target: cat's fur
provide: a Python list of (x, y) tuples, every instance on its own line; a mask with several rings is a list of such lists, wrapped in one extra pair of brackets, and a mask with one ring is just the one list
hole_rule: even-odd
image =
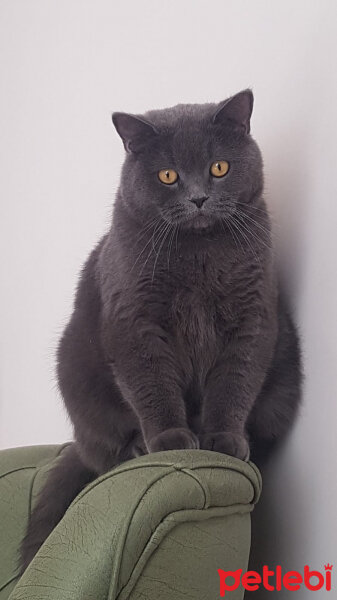
[[(71, 501), (87, 482), (121, 462), (143, 453), (171, 449), (200, 448), (224, 452), (247, 461), (249, 454), (257, 461), (268, 454), (275, 442), (284, 436), (294, 418), (299, 403), (301, 375), (299, 346), (296, 332), (279, 287), (271, 245), (270, 222), (263, 195), (263, 172), (260, 152), (249, 132), (253, 98), (251, 91), (247, 90), (220, 104), (180, 105), (164, 110), (152, 111), (137, 117), (115, 112), (112, 119), (124, 143), (126, 155), (115, 203), (111, 229), (92, 252), (83, 269), (78, 286), (73, 314), (61, 340), (58, 351), (58, 382), (69, 414), (74, 426), (75, 443), (65, 452), (52, 472), (33, 512), (22, 548), (22, 567), (26, 567), (52, 528), (60, 519)], [(230, 163), (229, 173), (222, 178), (211, 177), (210, 164), (224, 159)], [(158, 170), (174, 168), (180, 176), (174, 185), (164, 185), (157, 177)]]

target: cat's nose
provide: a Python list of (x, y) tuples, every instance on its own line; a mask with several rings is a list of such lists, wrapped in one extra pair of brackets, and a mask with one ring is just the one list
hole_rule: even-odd
[(204, 197), (192, 198), (191, 197), (190, 201), (195, 204), (198, 208), (201, 208), (204, 203), (209, 197), (207, 196), (202, 196)]

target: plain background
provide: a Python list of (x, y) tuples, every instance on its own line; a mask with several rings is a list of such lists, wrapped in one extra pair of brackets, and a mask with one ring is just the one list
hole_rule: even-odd
[[(243, 1), (139, 0), (134, 2), (73, 0), (2, 0), (0, 6), (0, 53), (1, 75), (0, 115), (1, 273), (1, 404), (0, 447), (61, 442), (72, 436), (55, 384), (54, 354), (57, 341), (70, 312), (77, 273), (91, 248), (108, 227), (123, 154), (122, 145), (110, 122), (111, 110), (140, 111), (186, 102), (219, 101), (250, 85), (256, 97), (251, 131), (259, 142), (265, 158), (266, 193), (277, 221), (280, 256), (303, 337), (306, 381), (302, 414), (290, 439), (265, 476), (265, 494), (256, 518), (255, 552), (271, 565), (282, 564), (285, 568), (303, 570), (304, 563), (322, 571), (324, 562), (336, 560), (336, 494), (337, 302), (336, 257), (337, 250), (336, 141), (337, 80), (335, 74), (337, 4), (332, 0)], [(295, 596), (304, 600), (311, 593), (304, 589)], [(325, 597), (324, 592), (315, 592), (315, 598)]]

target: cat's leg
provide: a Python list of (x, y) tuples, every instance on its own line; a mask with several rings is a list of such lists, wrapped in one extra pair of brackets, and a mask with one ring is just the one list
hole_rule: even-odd
[(94, 272), (94, 254), (92, 254), (84, 269), (77, 293), (75, 309), (60, 341), (57, 356), (57, 372), (59, 389), (74, 427), (75, 437), (81, 458), (86, 466), (97, 473), (104, 473), (120, 463), (146, 451), (141, 434), (138, 417), (124, 399), (114, 377), (101, 343), (101, 299)]
[(29, 520), (27, 531), (21, 547), (21, 573), (26, 568), (42, 544), (60, 520), (73, 500), (85, 486), (99, 475), (110, 470), (115, 466), (138, 455), (146, 452), (137, 417), (124, 401), (108, 366), (105, 364), (100, 346), (97, 342), (97, 330), (88, 331), (89, 316), (86, 320), (74, 314), (63, 335), (58, 352), (58, 376), (59, 386), (73, 424), (76, 442), (64, 451), (56, 465), (50, 472)]
[(130, 327), (126, 319), (114, 324), (111, 337), (107, 343), (106, 352), (111, 359), (111, 363), (116, 380), (124, 398), (138, 417), (148, 452), (176, 449), (197, 448), (199, 444), (198, 438), (190, 429), (188, 425), (184, 400), (184, 391), (186, 387), (186, 374), (180, 364), (172, 341), (161, 327), (153, 322), (138, 318), (134, 327)]
[(83, 353), (81, 361), (72, 357), (76, 356), (76, 349), (74, 345), (74, 335), (66, 346), (63, 341), (63, 356), (62, 369), (59, 365), (59, 386), (74, 427), (74, 433), (81, 459), (87, 467), (99, 474), (105, 473), (117, 465), (138, 455), (146, 453), (146, 450), (137, 415), (125, 401), (115, 381), (109, 366), (102, 361), (100, 365), (91, 363)]
[(249, 444), (246, 433), (245, 424), (251, 408), (251, 396), (255, 391), (247, 386), (243, 389), (242, 383), (236, 379), (228, 369), (228, 362), (222, 355), (208, 377), (203, 399), (201, 431), (199, 435), (201, 449), (211, 450), (231, 455), (244, 460), (248, 460), (250, 455)]
[(265, 381), (251, 412), (247, 424), (247, 431), (249, 435), (251, 451), (251, 459), (260, 466), (265, 462), (276, 445), (283, 440), (295, 420), (299, 407), (301, 398), (302, 376), (300, 351), (296, 332), (289, 316), (285, 314), (280, 319), (280, 330), (272, 363)]
[(272, 335), (266, 335), (267, 324), (260, 321), (253, 315), (247, 315), (240, 322), (240, 327), (234, 328), (226, 346), (219, 355), (215, 364), (207, 376), (203, 396), (201, 433), (199, 437), (201, 448), (225, 453), (239, 458), (243, 460), (248, 460), (250, 455), (249, 442), (246, 430), (246, 423), (253, 405), (262, 386), (272, 351)]

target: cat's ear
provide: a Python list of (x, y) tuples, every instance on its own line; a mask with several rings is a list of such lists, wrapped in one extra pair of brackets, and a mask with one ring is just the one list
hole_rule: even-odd
[(158, 132), (152, 124), (141, 117), (127, 113), (117, 112), (112, 113), (112, 121), (123, 142), (126, 152), (136, 152), (147, 142), (159, 134)]
[(213, 124), (219, 124), (230, 121), (238, 127), (242, 128), (248, 134), (250, 131), (250, 119), (252, 112), (254, 99), (252, 91), (250, 89), (246, 89), (233, 96), (219, 104), (213, 117)]

